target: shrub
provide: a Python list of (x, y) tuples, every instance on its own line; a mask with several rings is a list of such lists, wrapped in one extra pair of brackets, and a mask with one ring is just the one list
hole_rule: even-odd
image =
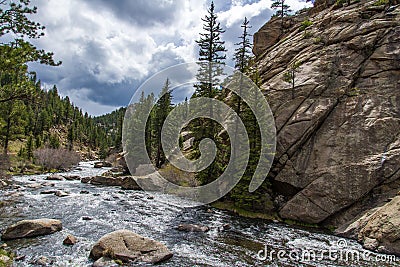
[(166, 166), (165, 166), (159, 170), (159, 172), (164, 178), (173, 183), (177, 185), (191, 187), (198, 186), (198, 183), (193, 173), (188, 173), (182, 170), (181, 170), (170, 164), (166, 164)]
[(389, 0), (379, 0), (372, 5), (376, 6), (387, 5), (389, 4)]
[(301, 27), (300, 28), (301, 30), (305, 30), (313, 24), (312, 20), (311, 22), (308, 18), (306, 19), (301, 23)]
[(80, 155), (76, 152), (65, 149), (56, 149), (47, 148), (43, 149), (39, 149), (34, 152), (35, 163), (42, 166), (48, 170), (55, 169), (66, 169), (78, 164), (81, 160)]

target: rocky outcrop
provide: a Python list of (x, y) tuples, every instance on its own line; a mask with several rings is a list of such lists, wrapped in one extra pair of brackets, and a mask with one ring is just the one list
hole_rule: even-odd
[[(274, 195), (282, 200), (278, 212), (282, 218), (339, 227), (348, 226), (368, 210), (384, 205), (388, 198), (394, 198), (400, 187), (400, 6), (377, 5), (377, 1), (352, 1), (339, 6), (336, 1), (320, 0), (315, 3), (315, 7), (290, 20), (294, 23), (285, 26), (284, 35), (278, 36), (276, 29), (278, 23), (275, 19), (263, 26), (255, 36), (254, 52), (258, 56), (256, 64), (262, 79), (261, 89), (267, 96), (275, 118), (277, 134), (277, 145), (276, 156), (270, 174)], [(283, 78), (292, 67), (295, 78), (294, 87)], [(300, 22), (307, 18), (311, 22), (305, 26)], [(368, 238), (376, 239), (376, 235), (366, 234)], [(377, 239), (380, 245), (383, 240)]]
[[(254, 36), (254, 52), (258, 58), (256, 63), (262, 79), (262, 89), (267, 96), (275, 118), (277, 134), (277, 152), (270, 174), (273, 190), (279, 214), (282, 218), (337, 227), (337, 233), (360, 241), (366, 248), (399, 255), (399, 197), (395, 197), (400, 187), (400, 7), (398, 1), (391, 1), (396, 6), (380, 5), (375, 1), (349, 1), (350, 5), (328, 0), (317, 0), (313, 9), (303, 12), (298, 16), (287, 19), (283, 33), (278, 32), (279, 21), (275, 18), (261, 28)], [(294, 87), (283, 78), (291, 69), (295, 76)], [(300, 21), (311, 20), (307, 27)]]
[(31, 237), (46, 235), (62, 230), (62, 225), (61, 221), (52, 219), (38, 219), (34, 220), (23, 220), (16, 223), (7, 228), (1, 237), (2, 240), (8, 240), (24, 238)]
[(369, 211), (356, 221), (349, 226), (345, 230), (337, 229), (337, 234), (349, 237), (356, 238), (366, 249), (375, 250), (386, 253), (394, 254), (400, 256), (400, 196), (397, 196), (385, 205), (382, 207)]
[(96, 261), (103, 257), (107, 257), (125, 262), (133, 261), (151, 263), (158, 263), (167, 260), (173, 256), (172, 252), (164, 245), (159, 242), (149, 239), (127, 230), (120, 230), (105, 235), (94, 245), (90, 253), (90, 258)]

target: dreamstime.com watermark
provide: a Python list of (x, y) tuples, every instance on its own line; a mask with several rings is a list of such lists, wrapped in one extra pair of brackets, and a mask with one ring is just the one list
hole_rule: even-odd
[(265, 245), (264, 249), (258, 251), (256, 256), (258, 260), (271, 262), (276, 261), (285, 261), (289, 260), (293, 262), (300, 262), (304, 263), (311, 262), (320, 262), (327, 261), (331, 262), (354, 263), (370, 262), (379, 263), (395, 263), (399, 260), (395, 255), (381, 254), (377, 254), (367, 250), (360, 250), (351, 249), (345, 239), (340, 239), (336, 242), (336, 246), (333, 246), (328, 249), (319, 250), (317, 249), (297, 249), (279, 250), (271, 248)]

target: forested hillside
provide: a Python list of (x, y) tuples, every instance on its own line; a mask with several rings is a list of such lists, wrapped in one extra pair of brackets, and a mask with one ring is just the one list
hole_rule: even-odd
[(30, 162), (35, 162), (35, 151), (43, 148), (54, 149), (53, 154), (58, 150), (65, 155), (66, 151), (76, 151), (87, 158), (95, 157), (98, 150), (104, 158), (114, 138), (108, 137), (106, 130), (95, 122), (87, 113), (83, 114), (82, 110), (72, 104), (68, 97), (60, 97), (55, 86), (50, 90), (44, 89), (34, 73), (28, 67), (28, 63), (35, 62), (56, 67), (62, 63), (53, 60), (53, 53), (39, 49), (32, 45), (29, 40), (39, 38), (44, 35), (44, 27), (30, 19), (31, 15), (35, 14), (37, 10), (29, 5), (29, 1), (12, 2), (0, 1), (0, 8), (0, 133), (0, 140), (3, 152), (1, 157), (2, 169), (7, 169), (9, 165), (25, 165)]

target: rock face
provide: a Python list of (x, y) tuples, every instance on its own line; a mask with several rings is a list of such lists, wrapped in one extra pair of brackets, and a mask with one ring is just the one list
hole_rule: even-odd
[(400, 196), (397, 196), (388, 203), (382, 207), (374, 209), (373, 211), (368, 212), (363, 216), (345, 229), (344, 231), (338, 230), (337, 233), (344, 236), (356, 238), (366, 248), (372, 250), (377, 250), (381, 252), (393, 254), (400, 256)]
[(138, 235), (128, 230), (120, 230), (105, 235), (93, 246), (89, 257), (95, 261), (103, 257), (109, 257), (113, 259), (118, 259), (124, 262), (135, 261), (151, 263), (158, 263), (166, 260), (172, 257), (173, 255), (166, 246), (156, 241)]
[(23, 220), (16, 223), (12, 225), (6, 229), (2, 236), (2, 240), (9, 240), (22, 238), (39, 236), (51, 234), (58, 231), (62, 230), (62, 225), (61, 221), (52, 219), (38, 219), (34, 220)]
[[(400, 185), (400, 12), (400, 6), (387, 7), (375, 5), (376, 1), (352, 1), (350, 5), (342, 7), (327, 1), (320, 1), (319, 10), (313, 9), (300, 15), (299, 18), (307, 17), (313, 24), (306, 29), (301, 29), (301, 23), (296, 23), (285, 30), (285, 34), (272, 44), (263, 43), (257, 44), (258, 39), (276, 35), (273, 30), (269, 33), (269, 24), (265, 25), (255, 38), (255, 47), (260, 50), (256, 64), (263, 82), (261, 88), (267, 96), (276, 121), (277, 135), (277, 148), (275, 160), (270, 175), (275, 196), (282, 195), (285, 200), (278, 213), (284, 218), (339, 227), (351, 223), (366, 210), (383, 205), (386, 200), (395, 196)], [(282, 78), (296, 62), (298, 66), (295, 72), (295, 87)], [(272, 29), (276, 21), (271, 21)], [(295, 23), (299, 19), (291, 18)]]

